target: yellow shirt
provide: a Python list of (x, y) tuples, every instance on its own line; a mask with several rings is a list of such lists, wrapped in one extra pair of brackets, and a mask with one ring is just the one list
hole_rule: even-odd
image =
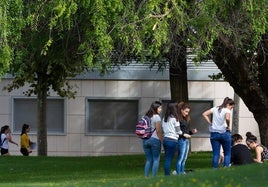
[(30, 140), (27, 134), (26, 135), (25, 133), (21, 135), (21, 143), (20, 141), (21, 145), (21, 148), (26, 148), (26, 149), (30, 148)]

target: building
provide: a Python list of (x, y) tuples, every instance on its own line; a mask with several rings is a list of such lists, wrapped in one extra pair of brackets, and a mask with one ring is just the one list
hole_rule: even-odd
[[(48, 99), (47, 115), (48, 133), (48, 156), (87, 156), (110, 155), (135, 154), (143, 153), (141, 141), (134, 135), (135, 124), (140, 117), (147, 111), (152, 101), (157, 100), (168, 101), (170, 98), (170, 91), (168, 70), (159, 73), (155, 68), (150, 69), (144, 65), (132, 63), (104, 76), (100, 76), (96, 73), (89, 73), (78, 76), (74, 79), (69, 80), (77, 92), (75, 99), (60, 98), (53, 91)], [(217, 81), (210, 80), (207, 76), (219, 72), (214, 63), (210, 62), (205, 62), (197, 66), (190, 62), (188, 64), (188, 87), (191, 109), (192, 127), (196, 127), (199, 131), (191, 140), (191, 147), (192, 151), (210, 151), (211, 147), (209, 137), (208, 127), (201, 115), (203, 111), (214, 105), (220, 105), (225, 96), (233, 98), (234, 92), (228, 83), (221, 80)], [(36, 97), (27, 97), (23, 94), (29, 88), (26, 86), (10, 93), (6, 91), (1, 91), (0, 100), (0, 121), (1, 125), (10, 124), (13, 135), (13, 140), (19, 143), (21, 127), (23, 123), (28, 123), (31, 127), (30, 137), (32, 141), (36, 141)], [(239, 123), (239, 133), (243, 135), (248, 131), (259, 134), (257, 124), (252, 115), (241, 100), (240, 104)], [(10, 143), (10, 153), (13, 155), (20, 155), (19, 148)], [(12, 77), (5, 77), (0, 83), (0, 88), (2, 88), (12, 81)], [(37, 155), (37, 151), (34, 151), (32, 155)]]

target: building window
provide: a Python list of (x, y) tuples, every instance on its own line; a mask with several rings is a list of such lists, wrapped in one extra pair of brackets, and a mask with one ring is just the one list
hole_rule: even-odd
[(204, 136), (209, 136), (209, 127), (207, 123), (204, 119), (202, 115), (203, 112), (213, 107), (213, 101), (203, 100), (191, 100), (190, 99), (189, 104), (191, 108), (190, 113), (191, 119), (190, 124), (191, 128), (196, 128), (198, 131), (198, 133), (193, 136), (199, 137)]
[[(190, 128), (196, 128), (198, 131), (198, 133), (193, 136), (195, 137), (200, 137), (205, 136), (205, 137), (209, 136), (208, 124), (206, 122), (203, 118), (202, 114), (204, 111), (213, 107), (213, 101), (209, 100), (191, 100), (188, 102), (191, 108), (190, 113), (191, 120), (190, 121)], [(170, 101), (168, 100), (162, 100), (163, 106), (162, 117), (164, 116), (167, 104)]]
[(86, 108), (86, 134), (110, 135), (129, 134), (134, 134), (135, 126), (137, 122), (138, 118), (139, 101), (136, 99), (96, 99), (87, 99)]
[[(12, 111), (12, 116), (13, 132), (16, 133), (20, 133), (21, 131), (22, 124), (26, 123), (30, 125), (31, 129), (30, 133), (34, 133), (33, 134), (37, 133), (37, 99), (35, 98), (13, 98)], [(61, 98), (47, 98), (47, 111), (46, 109), (47, 115), (46, 119), (47, 121), (47, 130), (48, 134), (64, 134), (65, 132), (65, 100)]]

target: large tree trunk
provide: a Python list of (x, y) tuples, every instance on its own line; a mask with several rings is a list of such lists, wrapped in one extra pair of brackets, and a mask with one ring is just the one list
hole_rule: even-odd
[[(258, 81), (262, 79), (256, 77), (256, 73), (252, 70), (255, 65), (251, 60), (253, 58), (248, 58), (243, 52), (238, 49), (235, 49), (230, 40), (222, 35), (219, 40), (215, 43), (214, 51), (212, 55), (214, 61), (223, 74), (225, 78), (244, 102), (248, 109), (252, 112), (254, 117), (258, 124), (261, 139), (261, 143), (268, 147), (268, 93), (266, 93), (266, 88), (262, 87)], [(267, 64), (268, 61), (264, 57), (262, 63), (263, 64)], [(266, 85), (268, 80), (262, 80), (265, 83)], [(265, 66), (261, 67), (265, 69)], [(264, 71), (267, 73), (268, 71)]]
[(46, 109), (47, 101), (46, 103), (47, 95), (47, 90), (46, 86), (43, 86), (38, 93), (37, 100), (37, 124), (37, 132), (38, 150), (38, 155), (41, 156), (47, 156), (47, 132), (46, 113)]
[(187, 49), (183, 43), (184, 39), (184, 35), (182, 34), (181, 36), (175, 35), (173, 37), (174, 40), (177, 40), (172, 45), (169, 52), (167, 56), (167, 58), (169, 62), (169, 75), (170, 81), (171, 99), (179, 102), (181, 101), (188, 102), (188, 91), (187, 70)]
[(267, 147), (268, 147), (268, 111), (266, 111), (261, 114), (255, 114), (254, 117), (259, 125), (259, 130), (261, 139), (261, 143)]
[(183, 74), (183, 72), (179, 72), (177, 68), (175, 67), (170, 67), (170, 85), (171, 95), (171, 99), (179, 102), (180, 101), (188, 102), (188, 89), (187, 80), (185, 80), (185, 75), (187, 78), (187, 74)]

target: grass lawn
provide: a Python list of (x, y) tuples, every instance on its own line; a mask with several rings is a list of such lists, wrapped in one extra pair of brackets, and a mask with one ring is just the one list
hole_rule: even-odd
[[(187, 170), (193, 170), (193, 172), (189, 172), (185, 175), (164, 177), (163, 164), (164, 158), (162, 154), (158, 176), (154, 178), (143, 178), (143, 170), (145, 158), (144, 155), (110, 156), (98, 157), (29, 157), (18, 156), (4, 157), (0, 157), (1, 170), (0, 181), (0, 186), (10, 187), (11, 186), (41, 186), (80, 186), (109, 187), (113, 186), (118, 187), (123, 186), (128, 187), (133, 186), (142, 187), (140, 186), (157, 187), (169, 187), (173, 186), (180, 187), (196, 186), (205, 187), (221, 186), (230, 187), (235, 187), (266, 186), (268, 175), (268, 163), (260, 164), (254, 164), (236, 167), (222, 168), (214, 171), (211, 167), (211, 152), (194, 152), (189, 155), (186, 166)], [(175, 168), (175, 161), (173, 165)]]

